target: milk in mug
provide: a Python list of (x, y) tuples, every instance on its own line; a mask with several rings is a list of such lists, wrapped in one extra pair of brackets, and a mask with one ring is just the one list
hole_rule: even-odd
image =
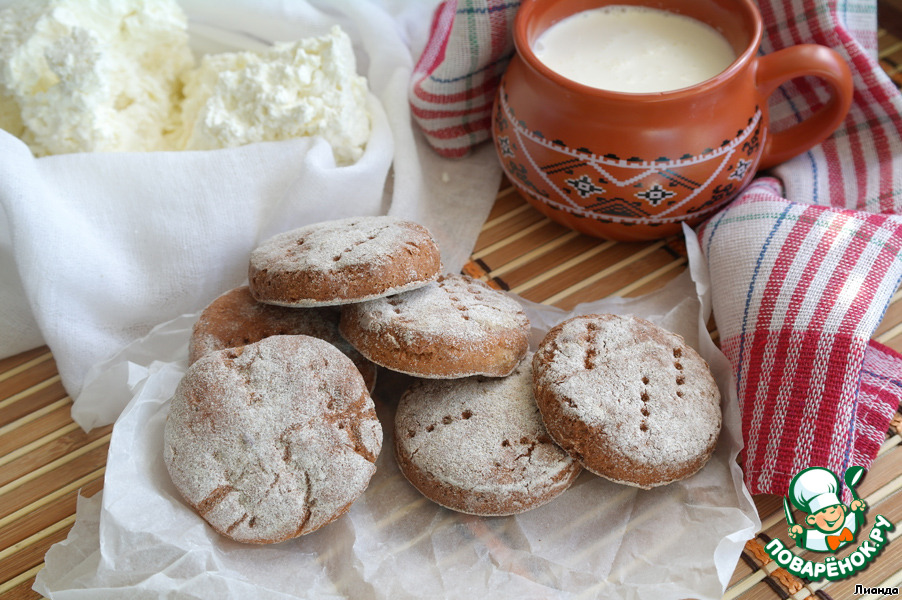
[(569, 79), (585, 85), (611, 91), (633, 93), (653, 93), (685, 88), (709, 79), (726, 69), (737, 57), (727, 39), (711, 26), (690, 17), (648, 7), (615, 5), (579, 12), (554, 24), (539, 36), (532, 49), (538, 59), (552, 70)]

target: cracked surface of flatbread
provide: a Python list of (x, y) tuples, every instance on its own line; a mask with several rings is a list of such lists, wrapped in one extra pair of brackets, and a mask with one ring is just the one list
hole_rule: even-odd
[(404, 219), (386, 216), (371, 216), (342, 219), (317, 223), (282, 233), (264, 241), (251, 253), (248, 276), (251, 292), (258, 301), (284, 306), (311, 306), (334, 305), (357, 302), (412, 290), (436, 279), (441, 272), (440, 253), (436, 242), (424, 226)]
[(550, 435), (588, 470), (614, 481), (645, 488), (666, 484), (692, 475), (704, 465), (713, 453), (721, 427), (720, 393), (715, 380), (703, 358), (679, 336), (642, 319), (627, 315), (591, 314), (568, 319), (550, 330), (535, 353), (533, 363), (535, 397)]
[(306, 336), (273, 336), (247, 346), (210, 353), (189, 367), (172, 400), (164, 434), (164, 460), (173, 482), (184, 498), (215, 530), (237, 541), (251, 543), (275, 543), (315, 531), (345, 513), (369, 484), (382, 443), (382, 430), (364, 382), (351, 360), (326, 341)]
[(454, 380), (419, 380), (412, 385), (400, 400), (395, 417), (395, 454), (403, 474), (424, 495), (440, 505), (465, 513), (488, 516), (507, 515), (526, 511), (546, 503), (565, 491), (581, 471), (579, 464), (553, 442), (547, 434), (532, 394), (531, 361), (525, 358), (509, 377), (491, 378), (480, 376)]

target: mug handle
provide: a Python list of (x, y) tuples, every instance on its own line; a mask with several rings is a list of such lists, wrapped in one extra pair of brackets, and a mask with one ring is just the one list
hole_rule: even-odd
[(830, 100), (807, 119), (782, 131), (770, 133), (765, 141), (758, 169), (764, 169), (774, 166), (808, 150), (829, 136), (840, 124), (848, 112), (853, 98), (853, 87), (851, 70), (843, 58), (835, 51), (828, 47), (816, 44), (800, 44), (757, 58), (756, 82), (763, 101), (781, 85), (791, 79), (804, 76), (816, 76), (827, 82), (832, 92)]

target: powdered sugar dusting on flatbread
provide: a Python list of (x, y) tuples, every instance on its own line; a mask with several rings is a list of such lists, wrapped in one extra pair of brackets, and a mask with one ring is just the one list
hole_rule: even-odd
[(247, 286), (240, 286), (220, 295), (204, 309), (193, 327), (189, 345), (189, 364), (208, 353), (224, 349), (246, 345), (274, 335), (307, 335), (327, 341), (339, 349), (353, 361), (363, 376), (370, 391), (374, 388), (376, 377), (376, 366), (367, 360), (342, 337), (338, 330), (340, 310), (328, 307), (289, 308), (256, 302)]
[(558, 396), (564, 414), (568, 414), (592, 427), (603, 430), (605, 439), (615, 451), (643, 464), (654, 466), (693, 460), (704, 454), (718, 434), (721, 422), (720, 399), (716, 384), (704, 360), (677, 335), (663, 330), (644, 320), (613, 315), (587, 315), (564, 322), (554, 336), (543, 341), (535, 361), (537, 384)]
[[(441, 483), (475, 495), (490, 495), (502, 501), (512, 494), (541, 496), (549, 486), (560, 485), (563, 472), (579, 471), (579, 465), (549, 438), (533, 397), (531, 360), (528, 356), (509, 376), (502, 378), (474, 377), (456, 380), (420, 380), (401, 398), (396, 415), (396, 435), (401, 451), (408, 459)], [(570, 485), (568, 479), (560, 491)]]
[(267, 240), (252, 252), (251, 261), (260, 268), (270, 268), (274, 265), (283, 270), (299, 269), (319, 271), (325, 273), (361, 265), (372, 265), (388, 260), (396, 248), (410, 244), (412, 248), (416, 247), (410, 231), (417, 230), (424, 239), (431, 239), (427, 231), (421, 226), (399, 218), (387, 216), (355, 217), (318, 223), (279, 234)]
[(493, 336), (500, 330), (521, 330), (525, 336), (529, 328), (528, 319), (517, 302), (502, 292), (493, 289), (480, 281), (464, 275), (446, 274), (434, 282), (404, 294), (377, 299), (349, 308), (357, 312), (361, 327), (372, 332), (383, 332), (391, 325), (394, 334), (404, 336), (401, 342), (408, 346), (437, 338), (451, 338), (462, 344), (470, 342), (479, 343)]
[(255, 342), (272, 335), (307, 335), (328, 341), (353, 358), (350, 353), (356, 353), (341, 337), (338, 331), (339, 310), (335, 309), (321, 308), (294, 309), (256, 302), (247, 286), (239, 286), (220, 295), (203, 310), (193, 328), (190, 353), (195, 360), (207, 353)]
[(275, 336), (251, 345), (206, 355), (189, 368), (173, 399), (165, 429), (164, 458), (174, 483), (186, 499), (217, 530), (237, 540), (249, 542), (274, 542), (310, 532), (342, 515), (366, 487), (375, 470), (374, 461), (381, 448), (382, 432), (364, 383), (350, 359), (327, 342), (307, 336)]
[(402, 293), (422, 287), (424, 284), (435, 280), (440, 275), (436, 274), (407, 284), (396, 286), (387, 287), (378, 292), (370, 294), (354, 297), (352, 302), (345, 298), (341, 297), (328, 300), (306, 299), (300, 299), (289, 302), (281, 302), (277, 300), (267, 300), (268, 304), (284, 307), (310, 308), (319, 307), (334, 307), (354, 303), (364, 302), (375, 299)]
[(254, 297), (263, 302), (284, 306), (320, 306), (352, 303), (410, 290), (435, 280), (441, 272), (441, 260), (439, 248), (427, 229), (420, 224), (388, 216), (358, 217), (321, 222), (280, 234), (265, 241), (251, 253), (248, 272), (249, 284)]

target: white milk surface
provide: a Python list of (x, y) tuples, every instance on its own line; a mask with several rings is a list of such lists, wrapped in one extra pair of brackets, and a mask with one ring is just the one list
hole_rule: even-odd
[(658, 9), (617, 5), (579, 12), (556, 23), (540, 35), (532, 49), (541, 62), (564, 77), (585, 85), (612, 91), (635, 93), (659, 92), (683, 88), (705, 81), (726, 69), (736, 58), (735, 52), (724, 36), (710, 26), (695, 19)]

